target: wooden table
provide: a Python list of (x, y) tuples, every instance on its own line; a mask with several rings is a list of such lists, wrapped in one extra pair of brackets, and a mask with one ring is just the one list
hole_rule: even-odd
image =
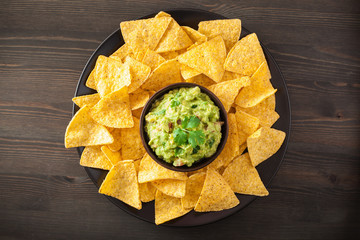
[[(293, 1), (289, 0), (271, 1), (234, 0), (222, 1), (168, 1), (164, 0), (150, 1), (14, 1), (6, 0), (1, 3), (0, 14), (0, 238), (11, 239), (103, 239), (107, 238), (142, 239), (342, 239), (359, 237), (360, 191), (360, 43), (360, 4), (356, 1)], [(231, 18), (240, 18), (245, 27), (257, 33), (260, 39), (273, 55), (280, 66), (289, 88), (292, 110), (292, 131), (287, 153), (279, 172), (269, 187), (270, 195), (257, 200), (236, 214), (213, 224), (190, 228), (172, 228), (152, 225), (127, 214), (99, 194), (79, 163), (79, 157), (75, 149), (65, 149), (63, 143), (64, 131), (71, 117), (71, 103), (80, 73), (94, 49), (125, 20), (134, 19), (160, 10), (185, 7), (202, 9), (218, 13)]]

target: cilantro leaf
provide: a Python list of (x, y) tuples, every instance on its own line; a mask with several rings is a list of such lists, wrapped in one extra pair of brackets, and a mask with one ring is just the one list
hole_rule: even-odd
[(186, 117), (182, 120), (181, 124), (183, 128), (186, 128), (189, 121), (189, 120), (188, 116), (184, 116)]
[(188, 142), (190, 143), (193, 148), (195, 148), (199, 145), (203, 144), (205, 140), (205, 136), (203, 132), (204, 131), (198, 130), (196, 131), (190, 131), (189, 134)]
[(186, 131), (185, 133), (182, 129), (178, 128), (176, 129), (175, 129), (173, 133), (174, 141), (178, 146), (179, 146), (186, 143), (187, 141), (188, 135), (187, 137)]
[(200, 122), (199, 118), (195, 116), (191, 116), (188, 123), (187, 124), (186, 128), (197, 128), (195, 127), (199, 126)]
[(175, 155), (176, 156), (177, 156), (181, 155), (184, 151), (182, 148), (178, 147), (176, 147), (174, 151)]
[(200, 149), (200, 146), (195, 146), (197, 147), (193, 148), (192, 154), (196, 154)]
[(180, 105), (180, 101), (176, 100), (178, 99), (173, 99), (170, 104), (171, 107), (175, 107), (179, 105)]

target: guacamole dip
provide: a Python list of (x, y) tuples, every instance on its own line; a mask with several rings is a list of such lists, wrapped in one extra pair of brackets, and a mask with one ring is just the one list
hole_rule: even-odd
[(219, 109), (209, 97), (209, 96), (201, 92), (199, 87), (194, 87), (190, 88), (181, 88), (170, 91), (154, 103), (150, 111), (145, 117), (145, 130), (150, 138), (148, 143), (158, 157), (169, 163), (171, 163), (175, 166), (180, 166), (187, 165), (189, 168), (195, 162), (203, 158), (212, 156), (216, 151), (221, 138), (221, 127), (222, 123), (219, 121), (220, 115)]

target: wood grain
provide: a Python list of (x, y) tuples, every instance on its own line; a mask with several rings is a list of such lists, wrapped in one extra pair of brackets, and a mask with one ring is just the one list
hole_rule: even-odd
[[(86, 0), (76, 1), (18, 1), (4, 0), (0, 10), (0, 239), (96, 239), (113, 238), (136, 239), (351, 239), (360, 238), (359, 222), (360, 206), (360, 41), (360, 4), (356, 0), (336, 1), (300, 1), (228, 0), (170, 1), (166, 0), (146, 1), (90, 1)], [(240, 212), (219, 222), (203, 226), (184, 229), (155, 226), (127, 214), (102, 197), (79, 164), (79, 158), (75, 149), (64, 149), (63, 138), (66, 126), (71, 118), (72, 97), (82, 70), (92, 53), (105, 38), (119, 27), (121, 21), (133, 19), (155, 12), (173, 8), (195, 8), (215, 12), (231, 18), (240, 18), (244, 27), (256, 33), (275, 58), (286, 80), (290, 95), (292, 111), (292, 128), (289, 146), (284, 162), (269, 188), (270, 196), (257, 200)]]

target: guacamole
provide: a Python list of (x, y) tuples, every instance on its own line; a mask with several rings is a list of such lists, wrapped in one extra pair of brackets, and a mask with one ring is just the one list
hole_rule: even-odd
[(189, 167), (197, 161), (203, 158), (212, 156), (216, 151), (222, 135), (221, 132), (220, 112), (218, 108), (206, 93), (202, 93), (199, 87), (193, 87), (191, 88), (181, 88), (170, 91), (159, 99), (154, 102), (152, 108), (145, 117), (145, 129), (149, 138), (149, 145), (158, 157), (169, 163), (171, 163), (175, 166), (181, 166), (186, 165)]

